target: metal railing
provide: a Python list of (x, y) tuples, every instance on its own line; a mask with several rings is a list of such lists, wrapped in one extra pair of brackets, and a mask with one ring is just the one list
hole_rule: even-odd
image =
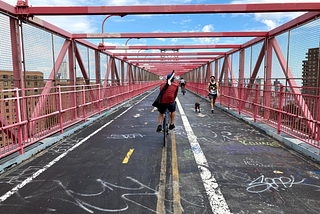
[[(221, 96), (216, 99), (221, 105), (225, 105), (229, 109), (237, 110), (239, 114), (243, 114), (254, 118), (254, 122), (259, 121), (268, 125), (276, 129), (278, 134), (282, 132), (294, 137), (315, 147), (320, 149), (319, 141), (320, 137), (320, 95), (314, 95), (299, 93), (297, 93), (297, 90), (301, 92), (308, 90), (319, 90), (319, 88), (312, 88), (294, 87), (279, 85), (270, 85), (270, 86), (255, 84), (242, 84), (235, 86), (229, 83), (228, 84), (220, 83)], [(195, 83), (189, 82), (187, 88), (202, 96), (207, 96), (208, 94), (206, 89), (208, 83)], [(271, 88), (268, 90), (264, 89), (266, 88)]]
[[(51, 87), (49, 94), (41, 94), (43, 88), (0, 90), (0, 93), (15, 94), (10, 98), (0, 99), (0, 117), (1, 122), (0, 133), (0, 158), (8, 155), (14, 152), (24, 153), (23, 149), (28, 146), (44, 138), (57, 132), (63, 133), (63, 129), (80, 122), (85, 122), (90, 117), (96, 114), (100, 114), (104, 111), (159, 85), (160, 81), (152, 81), (147, 82), (136, 82), (132, 84), (125, 83), (121, 84), (109, 84), (106, 88), (98, 84), (86, 85), (62, 86)], [(40, 94), (27, 95), (36, 90)]]

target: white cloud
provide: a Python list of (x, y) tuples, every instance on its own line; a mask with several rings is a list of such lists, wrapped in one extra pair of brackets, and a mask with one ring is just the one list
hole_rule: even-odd
[(160, 2), (157, 0), (100, 0), (100, 4), (103, 5), (110, 5), (108, 6), (115, 5), (119, 6), (128, 5), (171, 5), (180, 4), (191, 3), (191, 0), (163, 0)]
[(179, 40), (177, 38), (173, 38), (172, 40), (171, 38), (171, 42), (177, 42)]
[(167, 40), (163, 38), (156, 38), (156, 40), (165, 41)]
[(195, 40), (200, 42), (202, 44), (217, 44), (218, 43), (220, 39), (218, 38), (198, 38), (200, 39), (195, 39)]
[(99, 28), (93, 26), (93, 22), (92, 19), (87, 16), (62, 16), (54, 17), (44, 16), (40, 18), (52, 24), (69, 32), (72, 33), (96, 32), (97, 30), (101, 31), (101, 29), (97, 29)]
[[(301, 12), (284, 12), (282, 13), (256, 13), (254, 14), (256, 22), (257, 21), (259, 21), (265, 24), (268, 28), (268, 29), (272, 29), (282, 24), (299, 16), (305, 13)], [(281, 0), (281, 2), (278, 1), (280, 0), (234, 0), (230, 3), (233, 4), (241, 4), (262, 3), (289, 3), (310, 2), (319, 2), (319, 0)]]
[(271, 20), (265, 20), (267, 19), (261, 21), (261, 22), (267, 25), (268, 29), (270, 30), (274, 29), (277, 25), (275, 21)]
[(204, 32), (212, 32), (214, 29), (213, 25), (211, 24), (204, 26), (202, 30)]

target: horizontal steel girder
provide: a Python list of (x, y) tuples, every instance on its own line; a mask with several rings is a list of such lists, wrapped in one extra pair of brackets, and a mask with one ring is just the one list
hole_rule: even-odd
[(189, 53), (113, 53), (113, 56), (177, 56), (194, 55), (223, 55), (226, 53), (224, 52), (193, 52)]
[(132, 49), (139, 50), (160, 49), (216, 49), (235, 48), (241, 48), (241, 45), (177, 45), (151, 46), (142, 46), (136, 45), (138, 46), (133, 45), (131, 46), (107, 46), (99, 47), (99, 49), (104, 50), (127, 50)]
[(72, 38), (75, 39), (89, 39), (110, 38), (138, 38), (136, 39), (145, 38), (190, 38), (211, 37), (264, 37), (268, 36), (268, 32), (262, 31), (258, 31), (256, 32), (252, 31), (250, 32), (183, 32), (161, 33), (88, 33), (76, 34), (72, 34)]
[(37, 15), (112, 15), (110, 14), (119, 15), (128, 15), (151, 14), (190, 14), (213, 13), (249, 13), (272, 12), (288, 12), (309, 11), (313, 11), (320, 10), (320, 3), (263, 3), (261, 4), (218, 4), (196, 5), (159, 5), (145, 6), (147, 5), (139, 6), (74, 6), (44, 7), (29, 7), (27, 11), (21, 12), (22, 14)]
[(132, 60), (193, 60), (197, 59), (208, 60), (213, 60), (217, 58), (215, 57), (172, 57), (168, 58), (158, 57), (153, 58), (149, 57), (146, 57), (142, 58), (122, 58), (129, 61)]
[(150, 64), (157, 64), (164, 63), (162, 64), (171, 63), (183, 64), (194, 63), (207, 63), (210, 61), (181, 61), (175, 60), (177, 61), (130, 61), (130, 63), (135, 63), (133, 64), (140, 63), (138, 64), (142, 63), (141, 64), (145, 63)]

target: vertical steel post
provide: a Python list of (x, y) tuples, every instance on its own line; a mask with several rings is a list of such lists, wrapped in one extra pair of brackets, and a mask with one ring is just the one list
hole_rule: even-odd
[(95, 50), (95, 70), (96, 80), (96, 84), (101, 84), (101, 77), (100, 72), (101, 74), (100, 67), (100, 55), (98, 50)]
[(76, 109), (77, 104), (76, 99), (77, 101), (76, 87), (76, 83), (75, 64), (75, 56), (74, 45), (74, 41), (71, 41), (71, 43), (68, 49), (68, 55), (69, 67), (70, 91), (71, 91), (69, 103), (70, 106), (68, 107), (73, 108), (75, 108), (71, 110), (71, 119), (72, 121), (76, 118), (77, 114), (77, 107)]
[(258, 84), (255, 84), (255, 94), (254, 109), (254, 122), (256, 122), (257, 115), (257, 111), (258, 97)]
[(217, 60), (215, 60), (215, 74), (216, 80), (220, 81), (218, 79), (218, 65), (219, 61)]
[[(268, 107), (270, 107), (271, 101), (271, 88), (272, 66), (272, 41), (274, 38), (267, 40), (266, 44), (267, 46), (266, 56), (265, 65), (265, 79), (266, 81), (264, 91), (265, 106)], [(267, 119), (269, 119), (270, 115), (270, 110), (268, 109), (266, 109), (264, 117)]]
[[(23, 45), (22, 28), (23, 27), (19, 28), (19, 21), (15, 19), (10, 17), (10, 33), (11, 39), (12, 61), (13, 70), (14, 82), (14, 87), (22, 89), (21, 91), (22, 101), (22, 106), (26, 106), (25, 100), (24, 99), (25, 93), (23, 89), (25, 88), (24, 79), (25, 62), (23, 62), (23, 58), (21, 57), (24, 57), (23, 52)], [(27, 125), (24, 125), (21, 132), (23, 132), (23, 138), (27, 138), (28, 134), (28, 132)], [(27, 120), (27, 111), (22, 111), (21, 114), (22, 120)], [(20, 34), (20, 30), (18, 29), (21, 29), (21, 37)]]
[(230, 108), (230, 104), (231, 90), (231, 84), (228, 84), (227, 88), (228, 86), (228, 111)]
[(62, 105), (61, 92), (61, 88), (59, 84), (58, 86), (58, 100), (59, 110), (60, 126), (60, 134), (63, 134), (63, 125), (62, 110)]
[(320, 103), (320, 87), (318, 90), (317, 105), (315, 106), (318, 106), (317, 111), (317, 115), (316, 126), (317, 128), (315, 132), (316, 133), (315, 136), (315, 140), (318, 141), (318, 145), (319, 147), (320, 133), (320, 107), (319, 109)]
[(84, 104), (86, 104), (85, 97), (85, 87), (86, 86), (82, 85), (82, 100), (83, 102), (82, 103), (83, 107), (82, 105), (83, 109), (83, 114), (84, 122), (86, 122), (86, 110), (85, 109), (86, 105)]
[(239, 86), (239, 105), (238, 109), (239, 111), (239, 116), (241, 114), (242, 104), (242, 95), (243, 87), (243, 83), (240, 83)]
[(244, 82), (244, 73), (245, 57), (245, 49), (243, 49), (240, 51), (239, 70), (239, 84), (243, 84)]
[(283, 86), (281, 83), (280, 88), (279, 103), (278, 101), (279, 105), (278, 110), (279, 110), (278, 115), (278, 126), (277, 133), (279, 136), (281, 129), (281, 121), (282, 113), (283, 97)]
[(101, 86), (99, 83), (98, 88), (98, 96), (97, 94), (98, 100), (99, 114), (100, 116), (101, 114), (101, 101), (102, 103), (101, 94), (101, 87), (99, 86)]
[(17, 129), (18, 136), (19, 152), (20, 155), (24, 153), (22, 141), (23, 141), (22, 136), (22, 134), (21, 113), (20, 101), (19, 90), (17, 87), (15, 91), (16, 103), (16, 114), (18, 126)]

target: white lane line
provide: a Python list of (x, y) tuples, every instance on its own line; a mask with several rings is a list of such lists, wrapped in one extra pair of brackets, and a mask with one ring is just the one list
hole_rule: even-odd
[(178, 97), (176, 100), (178, 107), (189, 141), (197, 164), (199, 169), (201, 178), (203, 182), (209, 201), (213, 213), (226, 214), (231, 213), (229, 208), (223, 196), (216, 180), (209, 170), (209, 166), (206, 158), (204, 155), (195, 135), (194, 134), (189, 122), (179, 101)]
[(0, 203), (3, 202), (11, 196), (17, 192), (23, 187), (29, 183), (50, 167), (53, 165), (68, 154), (70, 152), (81, 145), (82, 144), (94, 135), (110, 124), (115, 120), (124, 114), (128, 111), (133, 107), (139, 103), (152, 93), (153, 91), (151, 92), (140, 100), (134, 105), (130, 107), (123, 112), (112, 120), (105, 124), (85, 138), (65, 152), (61, 154), (61, 155), (57, 157), (42, 168), (26, 179), (21, 183), (16, 186), (0, 197)]

